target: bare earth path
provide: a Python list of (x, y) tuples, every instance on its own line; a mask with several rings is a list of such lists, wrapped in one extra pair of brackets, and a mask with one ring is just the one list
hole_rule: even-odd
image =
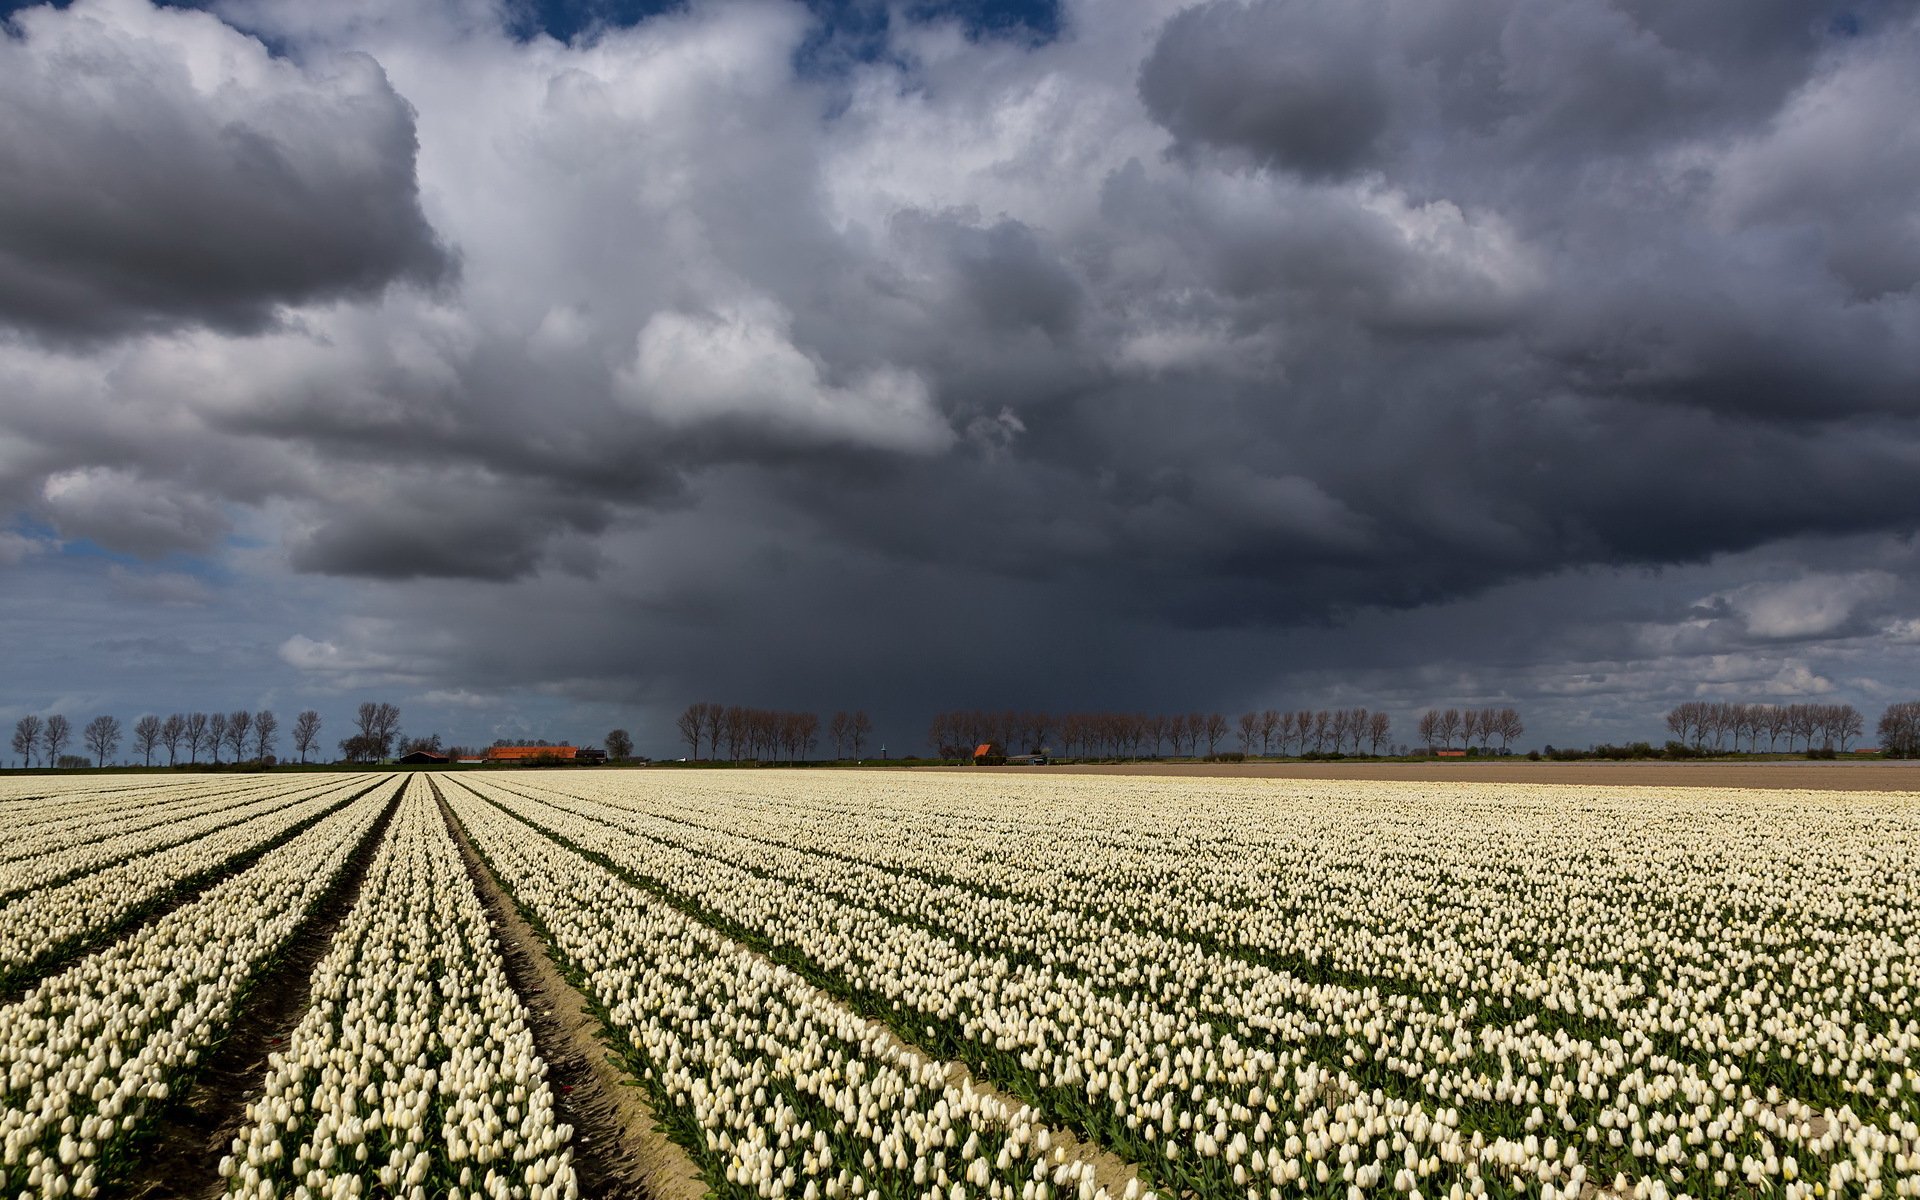
[(478, 854), (436, 786), (435, 795), (493, 923), (510, 981), (532, 1015), (532, 1030), (538, 1052), (548, 1064), (559, 1118), (575, 1128), (573, 1161), (583, 1196), (601, 1200), (703, 1200), (710, 1190), (689, 1157), (658, 1128), (656, 1116), (641, 1091), (612, 1060), (602, 1037), (602, 1026), (583, 997), (559, 972), (536, 931), (524, 918)]
[(981, 772), (1103, 774), (1209, 778), (1250, 778), (1540, 784), (1560, 784), (1593, 787), (1621, 786), (1733, 788), (1839, 791), (1920, 791), (1920, 762), (1893, 761), (1647, 762), (1536, 762), (1521, 760), (1406, 762), (1134, 763), (1033, 766), (922, 768), (916, 770)]

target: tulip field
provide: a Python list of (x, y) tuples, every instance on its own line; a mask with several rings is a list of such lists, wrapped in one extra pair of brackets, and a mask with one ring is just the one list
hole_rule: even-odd
[(1275, 1200), (1293, 1197), (1920, 1197), (1920, 797), (1904, 794), (905, 772), (577, 770), (26, 782), (0, 792), (0, 1066), (5, 1196), (114, 1195), (165, 1131), (201, 1061), (247, 1024), (294, 931), (352, 884), (302, 982), (306, 997), (206, 1151), (206, 1192), (239, 1196), (575, 1197), (584, 1162), (618, 1150), (570, 1123), (564, 1081), (542, 1060), (555, 1002), (507, 969), (508, 939), (524, 936), (585, 999), (596, 1048), (651, 1113), (657, 1138), (720, 1200)]

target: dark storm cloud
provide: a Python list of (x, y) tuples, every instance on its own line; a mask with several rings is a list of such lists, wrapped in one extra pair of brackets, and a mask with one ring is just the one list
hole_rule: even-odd
[[(886, 54), (848, 53), (835, 74), (805, 66), (824, 25), (795, 3), (698, 4), (563, 44), (508, 35), (485, 3), (328, 10), (274, 0), (234, 0), (232, 12), (295, 55), (253, 63), (300, 117), (280, 137), (327, 180), (423, 218), (369, 283), (252, 294), (253, 324), (197, 302), (164, 309), (196, 327), (98, 344), (27, 342), (0, 355), (0, 382), (33, 409), (0, 414), (0, 495), (59, 534), (173, 554), (246, 554), (327, 597), (286, 619), (281, 660), (315, 680), (388, 680), (450, 696), (542, 695), (670, 706), (700, 694), (771, 704), (1159, 704), (1271, 696), (1292, 671), (1323, 694), (1553, 695), (1566, 712), (1619, 712), (1693, 687), (1834, 690), (1871, 677), (1869, 645), (1897, 636), (1916, 562), (1883, 547), (1920, 527), (1920, 260), (1917, 26), (1911, 9), (1770, 3), (1326, 4), (1313, 0), (1215, 0), (1193, 7), (1067, 6), (1052, 41), (981, 38), (951, 24), (891, 21)], [(162, 311), (124, 277), (104, 275), (97, 307), (121, 330)], [(136, 59), (101, 68), (109, 95), (163, 95), (169, 70)], [(428, 221), (462, 252), (460, 274), (436, 291), (380, 286), (435, 273)], [(0, 545), (26, 571), (55, 554), (19, 533)], [(82, 109), (70, 142), (86, 150), (112, 122)], [(291, 63), (378, 62), (343, 75)], [(58, 82), (42, 78), (32, 102), (51, 113)], [(1822, 582), (1793, 590), (1795, 561)]]
[(381, 579), (449, 578), (496, 582), (526, 575), (543, 566), (591, 574), (598, 560), (589, 544), (568, 541), (568, 534), (598, 534), (609, 522), (609, 507), (598, 502), (532, 489), (477, 472), (445, 473), (408, 472), (403, 469), (331, 502), (321, 524), (295, 539), (290, 547), (292, 565), (300, 571)]
[(56, 337), (93, 337), (200, 322), (240, 332), (264, 326), (279, 305), (371, 295), (396, 280), (431, 282), (445, 276), (451, 262), (421, 213), (414, 173), (415, 143), (412, 113), (371, 58), (348, 54), (306, 67), (270, 57), (264, 47), (203, 14), (154, 10), (111, 16), (108, 6), (82, 3), (62, 12), (43, 7), (14, 14), (0, 46), (0, 210), (0, 321)]

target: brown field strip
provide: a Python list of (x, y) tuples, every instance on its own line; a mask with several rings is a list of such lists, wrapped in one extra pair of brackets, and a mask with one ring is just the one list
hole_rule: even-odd
[(939, 767), (910, 769), (949, 772), (990, 772), (1035, 775), (1047, 773), (1134, 775), (1173, 777), (1362, 781), (1557, 784), (1587, 787), (1741, 788), (1777, 790), (1920, 792), (1920, 762), (1888, 761), (1657, 762), (1639, 761), (1535, 762), (1521, 759), (1468, 762), (1287, 762), (1215, 763), (1155, 762), (983, 767)]

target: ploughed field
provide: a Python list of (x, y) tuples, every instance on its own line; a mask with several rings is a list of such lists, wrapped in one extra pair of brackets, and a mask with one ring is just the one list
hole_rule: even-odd
[(1920, 798), (1903, 794), (815, 771), (535, 771), (504, 773), (9, 780), (0, 786), (1, 1195), (560, 1197), (603, 1194), (741, 1200), (1093, 1200), (1387, 1196), (1920, 1196)]

